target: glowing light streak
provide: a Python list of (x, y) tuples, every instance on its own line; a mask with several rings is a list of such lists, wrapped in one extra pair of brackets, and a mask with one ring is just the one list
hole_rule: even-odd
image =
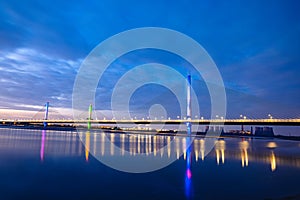
[(45, 160), (44, 159), (44, 152), (45, 146), (46, 134), (46, 130), (42, 130), (42, 137), (41, 142), (40, 157), (41, 161)]

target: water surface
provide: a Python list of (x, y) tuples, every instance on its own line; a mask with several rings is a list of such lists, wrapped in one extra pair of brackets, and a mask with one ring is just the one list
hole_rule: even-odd
[[(97, 132), (71, 132), (10, 129), (0, 128), (0, 199), (151, 199), (283, 199), (287, 198), (294, 199), (300, 199), (299, 185), (300, 181), (300, 142), (275, 139), (259, 139), (231, 138), (213, 139), (215, 146), (210, 152), (206, 152), (206, 145), (207, 141), (202, 138), (196, 138), (188, 150), (185, 149), (188, 137), (109, 133)], [(93, 155), (100, 158), (101, 156), (118, 160), (125, 156), (135, 156), (142, 153), (149, 157), (153, 162), (175, 160), (171, 165), (156, 171), (145, 173), (125, 173), (108, 167), (97, 160)], [(112, 148), (112, 144), (116, 145), (119, 149)], [(173, 141), (173, 145), (165, 145)]]

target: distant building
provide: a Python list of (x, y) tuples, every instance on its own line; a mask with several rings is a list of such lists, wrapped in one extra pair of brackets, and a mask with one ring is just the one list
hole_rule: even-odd
[(255, 136), (260, 136), (269, 137), (273, 137), (274, 135), (273, 128), (271, 127), (255, 127)]
[(224, 127), (220, 126), (206, 126), (205, 129), (205, 133), (209, 133), (207, 132), (212, 133), (219, 133), (224, 134)]

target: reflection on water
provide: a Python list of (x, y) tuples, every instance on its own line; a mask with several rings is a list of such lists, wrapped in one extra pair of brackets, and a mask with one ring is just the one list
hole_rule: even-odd
[(273, 172), (276, 168), (276, 158), (274, 153), (272, 150), (270, 158), (271, 167), (271, 169)]
[[(189, 147), (188, 149), (187, 147), (186, 154), (186, 164), (185, 181), (185, 192), (187, 199), (190, 199), (192, 196), (192, 179), (191, 162), (191, 147)], [(188, 136), (187, 140), (191, 140), (190, 136), (189, 138)], [(187, 141), (188, 143), (186, 144), (190, 144), (189, 142), (191, 141)]]
[(268, 142), (266, 146), (266, 147), (271, 148), (276, 148), (277, 146), (278, 145), (274, 142)]
[[(272, 186), (267, 190), (274, 192), (273, 186), (283, 193), (296, 184), (285, 186), (277, 183), (283, 180), (288, 182), (293, 178), (297, 181), (299, 177), (300, 161), (300, 154), (299, 141), (294, 141), (271, 139), (229, 138), (206, 138), (200, 137), (163, 135), (111, 133), (90, 131), (74, 132), (29, 130), (7, 129), (3, 128), (0, 131), (0, 156), (2, 169), (12, 171), (7, 180), (16, 173), (14, 182), (18, 182), (20, 177), (16, 171), (37, 168), (36, 163), (41, 166), (40, 171), (36, 176), (45, 175), (53, 169), (59, 171), (59, 168), (51, 168), (51, 161), (55, 160), (53, 167), (60, 161), (68, 160), (64, 164), (70, 162), (70, 166), (79, 165), (76, 171), (65, 178), (73, 177), (82, 167), (82, 162), (86, 168), (82, 173), (88, 173), (93, 167), (97, 168), (102, 166), (101, 170), (109, 175), (101, 174), (101, 178), (96, 177), (95, 173), (90, 174), (89, 178), (95, 176), (95, 181), (88, 187), (95, 187), (95, 191), (100, 188), (96, 185), (112, 184), (105, 181), (111, 178), (115, 181), (112, 187), (114, 191), (116, 182), (123, 181), (117, 188), (121, 190), (129, 175), (109, 170), (97, 162), (93, 156), (113, 158), (119, 162), (118, 157), (126, 160), (127, 156), (136, 157), (140, 154), (145, 154), (151, 161), (177, 160), (175, 163), (159, 172), (155, 172), (140, 176), (142, 179), (136, 179), (137, 175), (129, 177), (138, 182), (134, 186), (138, 187), (137, 191), (142, 191), (150, 187), (147, 192), (157, 191), (155, 189), (162, 188), (173, 194), (173, 199), (178, 194), (169, 186), (169, 182), (177, 182), (176, 187), (188, 199), (196, 199), (210, 187), (209, 180), (219, 181), (222, 186), (217, 190), (229, 191), (228, 194), (233, 194), (240, 189), (252, 187), (260, 188)], [(169, 174), (171, 180), (154, 188), (158, 181), (162, 182)], [(239, 183), (238, 179), (248, 186), (242, 186), (236, 190), (232, 185)], [(211, 151), (206, 148), (211, 143), (216, 145)], [(25, 163), (22, 162), (29, 162), (28, 167), (17, 168)], [(66, 166), (60, 173), (68, 171), (70, 167)], [(261, 178), (262, 174), (272, 175), (272, 179), (268, 179), (269, 175)], [(216, 187), (212, 184), (212, 189), (207, 191), (214, 191)], [(28, 179), (32, 180), (32, 174), (29, 173)], [(289, 176), (290, 171), (294, 172), (293, 177)], [(149, 181), (143, 180), (146, 175)], [(8, 162), (16, 162), (15, 166)], [(226, 181), (231, 182), (226, 187)], [(128, 186), (123, 192), (131, 188)], [(208, 198), (212, 196), (207, 192)], [(51, 169), (43, 173), (45, 169)], [(56, 177), (64, 177), (61, 174)], [(263, 181), (269, 181), (266, 185)], [(218, 177), (221, 172), (222, 178)], [(117, 178), (123, 176), (122, 180)], [(180, 178), (180, 184), (177, 183)], [(148, 183), (143, 185), (144, 181)], [(154, 174), (155, 178), (151, 179)]]
[(89, 159), (90, 144), (90, 133), (88, 130), (85, 135), (85, 158), (87, 162)]
[[(79, 134), (85, 144), (87, 149), (97, 156), (125, 156), (125, 152), (129, 152), (129, 156), (136, 156), (136, 154), (144, 154), (148, 156), (160, 157), (163, 159), (170, 159), (176, 157), (176, 159), (180, 159), (180, 154), (185, 161), (188, 157), (188, 153), (186, 150), (189, 144), (188, 137), (154, 135), (139, 135), (110, 133), (79, 133)], [(200, 160), (205, 161), (205, 154), (207, 153), (207, 157), (215, 157), (217, 165), (225, 164), (225, 159), (232, 160), (240, 160), (241, 164), (241, 167), (247, 167), (252, 162), (268, 163), (271, 167), (271, 171), (275, 171), (276, 165), (285, 165), (300, 168), (300, 159), (294, 154), (282, 154), (276, 155), (274, 146), (275, 142), (272, 142), (272, 148), (267, 148), (269, 145), (266, 140), (265, 144), (252, 149), (250, 141), (254, 141), (236, 138), (217, 139), (211, 138), (195, 138), (191, 146), (190, 151), (191, 158), (197, 162)], [(206, 152), (205, 146), (206, 140), (214, 140), (215, 145), (214, 150), (210, 152)], [(92, 139), (93, 147), (88, 146)], [(115, 152), (116, 146), (119, 147), (118, 152)], [(265, 140), (258, 141), (258, 145)], [(110, 142), (105, 141), (106, 136)], [(227, 148), (227, 142), (230, 142), (229, 146)]]
[(248, 164), (248, 152), (249, 142), (245, 140), (244, 140), (240, 142), (239, 141), (239, 145), (241, 152), (241, 159), (242, 167), (246, 166), (247, 168)]
[(14, 153), (25, 154), (31, 154), (35, 152), (39, 155), (39, 159), (42, 161), (48, 157), (61, 156), (81, 156), (83, 147), (81, 142), (78, 138), (77, 133), (73, 132), (56, 131), (34, 130), (8, 129), (0, 128), (0, 153), (10, 154)]
[(46, 131), (44, 130), (42, 130), (42, 137), (41, 142), (40, 157), (41, 161), (45, 160), (44, 159), (44, 155), (45, 143), (46, 138), (45, 140), (46, 136)]
[(225, 144), (226, 144), (224, 140), (216, 140), (215, 143), (215, 147), (216, 157), (217, 163), (219, 166), (220, 160), (220, 154), (221, 156), (222, 164), (224, 164), (225, 160)]
[[(193, 195), (192, 192), (192, 179), (191, 162), (191, 152), (192, 145), (189, 146), (189, 144), (191, 144), (192, 140), (191, 142), (192, 138), (189, 136), (186, 139), (186, 146), (188, 146), (186, 150), (186, 165), (185, 182), (185, 194), (187, 199), (191, 199)], [(191, 134), (191, 124), (187, 124), (187, 131), (188, 135), (192, 135)], [(169, 141), (168, 145), (170, 143)]]
[[(84, 147), (75, 132), (36, 131), (32, 130), (28, 133), (23, 130), (5, 131), (2, 130), (0, 137), (0, 151), (19, 150), (25, 153), (27, 152), (22, 150), (36, 149), (39, 153), (41, 162), (48, 158), (44, 156), (78, 156), (82, 155), (84, 149), (85, 158), (87, 162), (91, 153), (98, 156), (125, 156), (125, 152), (129, 152), (130, 157), (139, 154), (144, 154), (148, 156), (159, 157), (162, 159), (170, 159), (174, 158), (178, 159), (182, 158), (190, 163), (189, 159), (198, 162), (200, 158), (204, 163), (206, 158), (215, 157), (216, 165), (225, 164), (226, 159), (228, 163), (233, 160), (240, 160), (241, 167), (248, 167), (252, 162), (261, 163), (267, 163), (270, 167), (271, 171), (275, 171), (278, 166), (287, 166), (300, 168), (299, 147), (297, 142), (289, 141), (279, 141), (282, 143), (289, 143), (288, 149), (286, 145), (281, 148), (274, 140), (271, 142), (263, 140), (232, 138), (219, 139), (209, 138), (195, 138), (190, 148), (187, 148), (191, 139), (190, 137), (168, 136), (159, 135), (127, 134), (96, 132), (80, 132), (79, 134), (83, 141)], [(206, 152), (205, 143), (209, 140), (214, 140), (215, 146), (211, 152)], [(116, 153), (116, 146), (119, 148)], [(104, 139), (108, 138), (110, 142)]]

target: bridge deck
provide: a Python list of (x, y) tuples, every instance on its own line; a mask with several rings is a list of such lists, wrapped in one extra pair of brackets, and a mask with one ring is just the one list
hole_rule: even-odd
[(23, 125), (30, 124), (34, 124), (46, 122), (56, 124), (81, 124), (85, 123), (100, 124), (185, 124), (187, 123), (203, 125), (257, 125), (292, 126), (300, 126), (300, 119), (222, 119), (214, 119), (208, 120), (204, 119), (198, 120), (195, 119), (191, 120), (171, 120), (173, 119), (167, 120), (84, 120), (86, 119), (78, 120), (53, 119), (43, 120), (34, 120), (12, 119), (0, 119), (0, 124), (25, 124)]

